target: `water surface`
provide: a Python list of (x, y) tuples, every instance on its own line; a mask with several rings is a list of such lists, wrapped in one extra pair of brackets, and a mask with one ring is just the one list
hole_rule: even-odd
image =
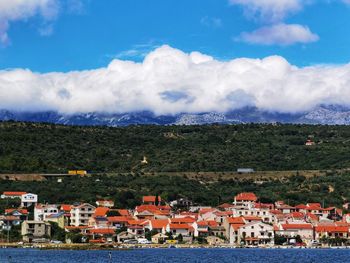
[(18, 249), (0, 249), (0, 263), (81, 263), (109, 263), (113, 262), (134, 263), (144, 262), (151, 263), (164, 263), (168, 262), (191, 263), (233, 262), (246, 263), (269, 262), (267, 263), (302, 262), (304, 263), (309, 262), (321, 263), (325, 262), (336, 263), (350, 262), (350, 250), (344, 249), (143, 249), (123, 251), (111, 251), (112, 259), (109, 261), (109, 251), (70, 251), (64, 250), (60, 251), (52, 250)]

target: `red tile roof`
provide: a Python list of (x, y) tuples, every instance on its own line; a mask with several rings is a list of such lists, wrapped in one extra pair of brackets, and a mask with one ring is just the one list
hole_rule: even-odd
[(102, 217), (106, 216), (108, 212), (110, 209), (106, 207), (97, 207), (95, 210), (94, 217)]
[(120, 216), (114, 216), (110, 217), (107, 217), (109, 222), (116, 223), (122, 222), (125, 223), (129, 221), (129, 220), (133, 220), (133, 218), (132, 217)]
[(117, 210), (120, 215), (123, 216), (129, 216), (130, 215), (128, 210), (126, 209), (119, 209)]
[(243, 217), (232, 217), (234, 218), (228, 217), (230, 218), (226, 218), (227, 222), (230, 224), (245, 224)]
[(169, 220), (167, 219), (158, 219), (154, 220), (150, 220), (150, 223), (153, 229), (162, 229), (162, 228), (167, 226), (169, 224)]
[(16, 209), (10, 208), (12, 209), (5, 209), (5, 214), (10, 214), (16, 211), (17, 211), (22, 214), (25, 215), (29, 214), (28, 213), (28, 210), (26, 209)]
[(325, 232), (334, 233), (340, 233), (338, 232), (344, 233), (349, 232), (349, 227), (347, 226), (338, 226), (334, 225), (332, 226), (316, 226), (315, 229), (316, 232), (321, 232), (321, 233)]
[(26, 194), (27, 194), (27, 192), (13, 191), (5, 191), (4, 193), (3, 191), (3, 195), (10, 196), (20, 196)]
[(262, 218), (261, 217), (253, 216), (243, 216), (244, 220), (251, 221), (262, 221)]
[[(153, 202), (153, 204), (156, 200), (156, 196), (143, 196), (143, 203), (148, 202)], [(162, 200), (160, 196), (158, 196), (159, 203), (161, 200)]]
[(185, 217), (183, 218), (174, 218), (170, 219), (171, 221), (171, 223), (192, 223), (196, 221), (194, 218), (190, 217)]
[(245, 193), (241, 193), (237, 195), (236, 194), (235, 200), (238, 201), (250, 201), (254, 202), (257, 201), (257, 198), (255, 194), (250, 192), (243, 192)]
[(310, 224), (296, 224), (292, 223), (294, 224), (283, 224), (281, 225), (284, 230), (297, 229), (307, 229), (312, 230), (313, 228), (314, 227)]
[(70, 212), (71, 211), (72, 205), (64, 204), (62, 204), (60, 208), (62, 210), (66, 212)]
[(191, 231), (193, 230), (193, 227), (188, 224), (170, 224), (169, 227), (170, 225), (170, 229), (187, 229)]
[(94, 234), (114, 234), (115, 232), (115, 230), (110, 228), (98, 228), (96, 229), (91, 229), (90, 228), (89, 233)]

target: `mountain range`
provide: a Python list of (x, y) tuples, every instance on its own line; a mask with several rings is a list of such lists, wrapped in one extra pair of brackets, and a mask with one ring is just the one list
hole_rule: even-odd
[(51, 111), (37, 112), (20, 112), (5, 110), (0, 110), (0, 121), (17, 121), (40, 122), (69, 125), (90, 125), (109, 126), (146, 125), (196, 125), (217, 123), (224, 124), (261, 123), (273, 123), (310, 124), (339, 125), (350, 125), (350, 108), (332, 105), (328, 106), (321, 105), (307, 112), (293, 114), (289, 113), (284, 113), (272, 112), (261, 110), (255, 107), (247, 107), (225, 113), (208, 112), (192, 114), (193, 113), (183, 113), (175, 115), (163, 115), (159, 116), (147, 111), (120, 114), (100, 113), (95, 112), (67, 115)]

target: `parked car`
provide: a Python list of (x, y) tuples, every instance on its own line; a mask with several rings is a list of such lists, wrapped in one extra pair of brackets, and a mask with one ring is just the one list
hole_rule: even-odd
[(135, 239), (131, 239), (127, 240), (123, 240), (125, 241), (122, 243), (129, 244), (138, 244), (138, 241)]
[(139, 244), (151, 244), (152, 242), (144, 238), (141, 238), (137, 240)]

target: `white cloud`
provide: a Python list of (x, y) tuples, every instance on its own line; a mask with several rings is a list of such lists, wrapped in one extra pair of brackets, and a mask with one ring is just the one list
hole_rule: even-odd
[(233, 5), (239, 5), (243, 7), (245, 11), (245, 14), (249, 17), (259, 17), (261, 20), (269, 22), (278, 22), (283, 21), (285, 17), (289, 14), (298, 12), (302, 9), (304, 4), (310, 1), (308, 0), (229, 0), (229, 3)]
[(148, 110), (158, 114), (173, 114), (181, 112), (205, 112), (212, 111), (223, 112), (249, 105), (254, 105), (261, 109), (266, 110), (285, 112), (297, 112), (310, 109), (320, 104), (335, 104), (350, 106), (350, 64), (339, 66), (318, 66), (299, 68), (288, 63), (283, 57), (273, 56), (262, 59), (253, 59), (241, 58), (223, 62), (198, 52), (188, 54), (168, 46), (162, 46), (145, 57), (144, 61), (139, 63), (128, 61), (114, 60), (105, 68), (87, 71), (78, 71), (66, 73), (55, 73), (39, 74), (26, 69), (0, 70), (0, 108), (4, 109), (25, 111), (52, 110), (62, 113), (93, 112), (130, 112)]
[(254, 44), (273, 45), (280, 45), (284, 46), (291, 45), (298, 43), (307, 43), (314, 42), (319, 40), (319, 36), (311, 32), (309, 28), (306, 26), (295, 24), (287, 24), (281, 23), (275, 25), (262, 27), (252, 32), (245, 32), (241, 33), (240, 37), (236, 38), (236, 40)]
[(32, 17), (36, 16), (40, 16), (46, 21), (50, 21), (56, 18), (59, 11), (59, 7), (58, 0), (0, 0), (0, 42), (5, 45), (9, 43), (8, 31), (10, 23), (17, 21), (26, 20)]

